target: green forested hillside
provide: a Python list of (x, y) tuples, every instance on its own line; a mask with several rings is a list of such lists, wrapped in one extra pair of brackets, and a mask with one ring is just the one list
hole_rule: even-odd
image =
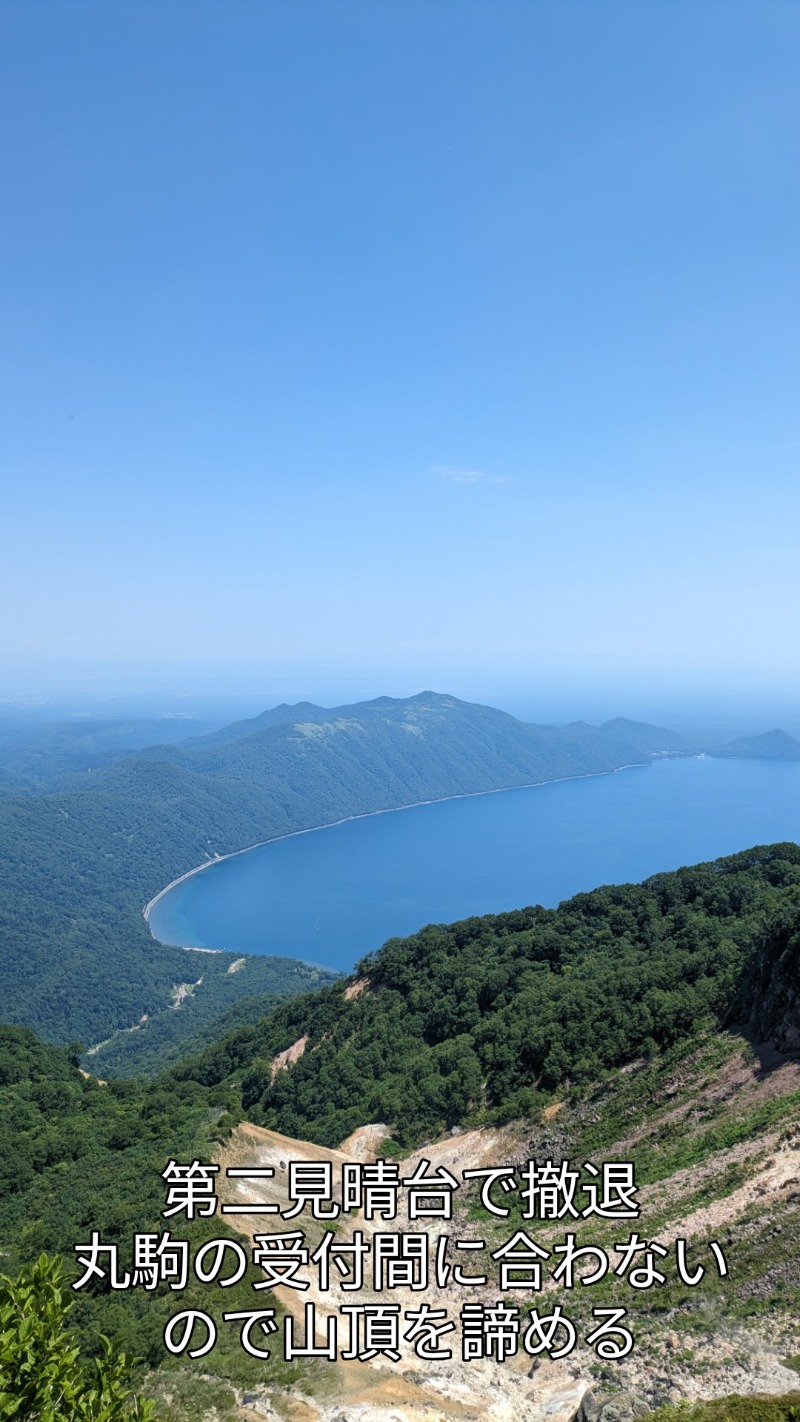
[[(671, 732), (626, 721), (552, 728), (527, 726), (502, 712), (427, 693), (402, 702), (388, 699), (327, 711), (314, 707), (284, 708), (187, 744), (148, 748), (103, 768), (87, 770), (78, 788), (0, 799), (0, 1017), (29, 1025), (48, 1039), (63, 1042), (79, 1037), (87, 1047), (157, 1015), (166, 1055), (237, 1000), (262, 993), (284, 994), (317, 985), (311, 970), (269, 958), (248, 958), (242, 970), (229, 976), (231, 957), (191, 954), (155, 945), (142, 919), (141, 908), (165, 883), (211, 856), (294, 830), (417, 800), (605, 770), (688, 748)], [(166, 1018), (174, 985), (202, 978), (189, 1005)], [(159, 1035), (149, 1026), (129, 1042), (143, 1045)], [(149, 1061), (166, 1059), (148, 1046)]]
[(344, 766), (352, 777), (353, 802), (372, 808), (417, 800), (614, 769), (631, 761), (645, 763), (661, 753), (686, 753), (694, 749), (684, 738), (669, 730), (619, 718), (596, 728), (583, 722), (551, 727), (530, 725), (496, 709), (429, 692), (402, 701), (389, 698), (326, 710), (306, 703), (294, 708), (279, 707), (256, 718), (169, 749), (142, 751), (138, 761), (156, 755), (195, 774), (224, 776), (226, 780), (271, 789), (280, 781), (288, 796), (325, 802), (327, 795), (338, 796)]
[(156, 717), (75, 716), (69, 721), (41, 722), (21, 715), (0, 717), (0, 793), (39, 793), (70, 787), (85, 778), (88, 773), (129, 755), (137, 749), (157, 743), (170, 743), (208, 732), (211, 728), (207, 719), (178, 713)]
[[(336, 1145), (357, 1125), (383, 1119), (401, 1148), (457, 1125), (525, 1118), (534, 1130), (546, 1103), (569, 1092), (590, 1149), (602, 1151), (627, 1126), (632, 1089), (637, 1111), (646, 1110), (642, 1081), (668, 1105), (675, 1066), (700, 1042), (720, 1046), (719, 1029), (747, 1019), (755, 1032), (796, 1032), (800, 981), (800, 846), (782, 843), (653, 878), (642, 885), (611, 886), (578, 896), (554, 910), (532, 909), (428, 928), (406, 940), (393, 940), (361, 963), (362, 991), (347, 998), (342, 982), (281, 1006), (153, 1082), (119, 1081), (104, 1085), (80, 1075), (74, 1050), (42, 1045), (25, 1027), (0, 1028), (0, 1272), (14, 1274), (44, 1251), (72, 1260), (72, 1245), (93, 1231), (127, 1249), (133, 1232), (157, 1229), (164, 1196), (161, 1174), (167, 1159), (207, 1158), (241, 1115), (291, 1134)], [(112, 1293), (102, 1285), (78, 1294), (74, 1316), (85, 1357), (97, 1351), (99, 1330), (150, 1364), (167, 1367), (161, 1336), (171, 1297), (138, 1289)], [(200, 1415), (207, 1386), (199, 1372), (246, 1386), (251, 1375), (264, 1383), (264, 1367), (243, 1355), (234, 1340), (197, 1364), (180, 1388), (200, 1388), (177, 1417)], [(660, 1173), (687, 1164), (687, 1139), (672, 1121), (673, 1161), (656, 1129)], [(271, 1057), (307, 1034), (305, 1055), (271, 1082)], [(796, 1095), (760, 1103), (759, 1130), (795, 1102)], [(225, 1228), (219, 1220), (198, 1221), (175, 1232), (198, 1240)], [(219, 1307), (206, 1291), (191, 1285), (180, 1307)], [(226, 1309), (251, 1300), (250, 1275), (226, 1295)], [(747, 1119), (726, 1136), (711, 1120), (705, 1131), (727, 1143), (747, 1139)], [(277, 1360), (266, 1381), (280, 1386), (292, 1373)], [(633, 1077), (611, 1071), (643, 1057), (649, 1064)]]
[[(331, 1146), (365, 1123), (379, 1121), (390, 1125), (401, 1144), (408, 1145), (466, 1120), (475, 1123), (534, 1114), (545, 1094), (569, 1083), (587, 1082), (639, 1056), (653, 1055), (705, 1027), (751, 1016), (756, 1008), (746, 983), (783, 982), (782, 994), (800, 988), (800, 847), (791, 843), (755, 849), (711, 863), (653, 877), (643, 884), (608, 887), (577, 896), (554, 910), (537, 908), (424, 929), (410, 938), (392, 941), (358, 965), (365, 987), (348, 999), (343, 983), (278, 1008), (263, 1023), (241, 1029), (178, 1071), (181, 1079), (212, 1085), (234, 1079), (241, 1083), (243, 1106), (254, 1122)], [(299, 1062), (272, 1078), (271, 1059), (303, 1036), (309, 1040)]]
[[(132, 1267), (132, 1234), (170, 1228), (174, 1238), (190, 1240), (195, 1248), (206, 1239), (231, 1235), (220, 1218), (162, 1220), (166, 1187), (160, 1176), (168, 1161), (211, 1160), (215, 1140), (227, 1132), (229, 1091), (208, 1091), (194, 1083), (165, 1080), (145, 1086), (132, 1082), (102, 1084), (81, 1075), (70, 1050), (43, 1045), (25, 1028), (0, 1026), (0, 1274), (14, 1276), (43, 1252), (63, 1258), (69, 1283), (79, 1272), (72, 1245), (88, 1241), (94, 1229), (105, 1242), (118, 1244), (121, 1272)], [(140, 1286), (114, 1292), (105, 1280), (93, 1280), (73, 1297), (72, 1321), (85, 1359), (101, 1354), (100, 1334), (111, 1336), (115, 1356), (121, 1349), (153, 1368), (171, 1363), (162, 1339), (166, 1319), (180, 1308), (203, 1308), (221, 1322), (222, 1309), (252, 1306), (253, 1269), (223, 1293), (204, 1287), (190, 1274), (187, 1288), (177, 1296), (164, 1286), (153, 1292)], [(288, 1381), (302, 1370), (283, 1363), (278, 1354), (268, 1366), (249, 1358), (222, 1326), (214, 1356), (194, 1366), (194, 1373), (214, 1374), (246, 1386), (255, 1378), (275, 1384)], [(180, 1372), (193, 1366), (184, 1359)]]

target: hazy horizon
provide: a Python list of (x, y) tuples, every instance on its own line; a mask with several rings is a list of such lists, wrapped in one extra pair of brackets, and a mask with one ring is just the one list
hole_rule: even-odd
[(643, 681), (588, 682), (580, 677), (509, 682), (476, 682), (457, 677), (426, 679), (387, 673), (380, 677), (314, 675), (311, 669), (302, 678), (234, 675), (207, 667), (202, 675), (154, 679), (137, 666), (126, 677), (96, 668), (82, 678), (44, 677), (29, 680), (0, 677), (0, 721), (56, 721), (95, 717), (165, 718), (186, 720), (186, 736), (193, 734), (193, 721), (219, 726), (256, 715), (279, 704), (311, 702), (328, 708), (386, 696), (405, 698), (428, 690), (499, 708), (524, 721), (555, 724), (579, 720), (598, 723), (618, 716), (667, 725), (676, 730), (714, 733), (732, 738), (779, 727), (800, 738), (800, 697), (784, 688), (652, 686)]
[(791, 700), (800, 685), (798, 338), (797, 59), (800, 13), (796, 5), (700, 0), (691, 6), (512, 0), (454, 7), (444, 0), (283, 4), (8, 2), (0, 15), (0, 114), (15, 138), (2, 149), (5, 391), (0, 458), (4, 484), (2, 695), (72, 685), (79, 697), (117, 690), (341, 700), (434, 687), (548, 715), (640, 714), (680, 704)]

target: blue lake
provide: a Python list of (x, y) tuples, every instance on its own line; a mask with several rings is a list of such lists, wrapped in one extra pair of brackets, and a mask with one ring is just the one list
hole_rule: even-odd
[(264, 845), (215, 864), (173, 888), (152, 908), (149, 923), (154, 936), (163, 943), (290, 956), (348, 971), (360, 956), (391, 937), (409, 935), (423, 925), (537, 904), (554, 906), (563, 899), (605, 883), (638, 881), (651, 874), (769, 842), (800, 839), (800, 763), (696, 759), (662, 761), (610, 774), (440, 802), (359, 819)]

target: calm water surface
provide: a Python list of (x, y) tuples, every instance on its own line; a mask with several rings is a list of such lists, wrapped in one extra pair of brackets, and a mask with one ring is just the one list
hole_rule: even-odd
[(292, 956), (343, 970), (390, 937), (412, 933), (421, 926), (538, 903), (547, 906), (604, 883), (637, 881), (651, 874), (769, 842), (800, 839), (800, 763), (698, 759), (663, 761), (613, 774), (443, 802), (370, 817), (275, 842), (224, 861), (174, 887), (154, 908), (149, 919), (154, 936), (163, 943)]

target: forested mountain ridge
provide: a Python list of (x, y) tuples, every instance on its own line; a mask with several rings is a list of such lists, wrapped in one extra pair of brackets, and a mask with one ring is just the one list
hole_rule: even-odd
[[(127, 1042), (127, 1069), (137, 1069), (130, 1050), (134, 1042), (148, 1065), (176, 1058), (185, 1039), (199, 1044), (219, 1013), (259, 997), (253, 1011), (265, 1008), (268, 998), (314, 986), (326, 976), (286, 959), (248, 957), (231, 976), (232, 955), (195, 955), (155, 944), (140, 915), (144, 904), (167, 883), (211, 857), (297, 830), (425, 800), (608, 771), (667, 755), (695, 754), (699, 748), (669, 730), (618, 718), (596, 728), (580, 721), (566, 726), (529, 726), (502, 711), (429, 692), (405, 699), (386, 698), (327, 710), (307, 703), (278, 707), (260, 716), (178, 744), (148, 747), (78, 774), (72, 759), (69, 786), (45, 793), (47, 770), (40, 744), (36, 785), (0, 797), (0, 1017), (27, 1024), (49, 1040), (95, 1045), (123, 1029), (140, 1028)], [(172, 1011), (173, 991), (180, 984), (192, 988), (179, 1013)], [(55, 780), (63, 774), (62, 741), (55, 735)]]
[(167, 749), (149, 748), (136, 759), (157, 756), (190, 770), (236, 777), (245, 773), (266, 779), (286, 766), (285, 756), (299, 769), (313, 747), (324, 748), (323, 762), (356, 747), (367, 771), (379, 760), (387, 796), (400, 789), (408, 793), (462, 793), (619, 768), (627, 757), (645, 762), (662, 753), (690, 753), (697, 748), (683, 737), (667, 729), (619, 718), (596, 727), (580, 721), (563, 726), (542, 726), (525, 723), (503, 711), (431, 692), (404, 699), (381, 697), (369, 702), (326, 709), (307, 703), (278, 707), (255, 718)]
[[(445, 925), (432, 925), (405, 939), (393, 939), (357, 966), (358, 994), (345, 982), (277, 1008), (263, 1023), (243, 1028), (179, 1069), (179, 1076), (210, 1086), (234, 1079), (241, 1083), (243, 1107), (256, 1124), (331, 1146), (370, 1121), (386, 1122), (404, 1147), (454, 1126), (536, 1114), (546, 1094), (568, 1082), (589, 1082), (639, 1056), (667, 1049), (700, 1028), (745, 1019), (756, 1009), (749, 982), (782, 983), (782, 994), (800, 989), (800, 846), (791, 843), (757, 848), (714, 862), (655, 876), (640, 885), (609, 886), (578, 895), (554, 909), (532, 908)], [(296, 1043), (303, 1046), (290, 1069), (274, 1072), (274, 1059)]]
[(94, 775), (86, 792), (108, 794), (131, 803), (174, 807), (177, 819), (209, 827), (195, 838), (195, 858), (174, 871), (183, 872), (211, 853), (225, 853), (253, 842), (344, 818), (432, 799), (611, 771), (632, 763), (645, 764), (661, 754), (691, 754), (694, 748), (675, 732), (621, 719), (597, 728), (581, 722), (561, 727), (528, 726), (506, 713), (428, 692), (404, 701), (385, 698), (353, 707), (321, 708), (302, 705), (298, 715), (273, 721), (273, 713), (181, 745), (147, 748)]
[(781, 761), (793, 761), (800, 760), (800, 742), (781, 729), (777, 728), (755, 736), (745, 737), (729, 742), (714, 752), (716, 756), (723, 758), (765, 759)]
[[(250, 956), (237, 974), (227, 974), (233, 957), (189, 954), (154, 944), (140, 915), (144, 904), (169, 881), (213, 856), (289, 832), (416, 801), (609, 770), (664, 753), (685, 753), (692, 748), (671, 732), (633, 722), (612, 721), (603, 726), (531, 727), (502, 712), (430, 692), (403, 701), (384, 698), (357, 707), (281, 709), (190, 743), (148, 748), (84, 775), (75, 787), (51, 793), (0, 797), (0, 1014), (7, 1021), (26, 1023), (51, 1041), (81, 1039), (88, 1046), (161, 1013), (174, 1040), (241, 998), (308, 987), (321, 980), (310, 969)], [(196, 988), (180, 1015), (169, 1012), (173, 988), (185, 982)]]
[[(800, 953), (800, 846), (781, 843), (652, 878), (642, 885), (606, 886), (549, 910), (531, 909), (439, 926), (388, 944), (360, 965), (362, 988), (355, 996), (341, 984), (287, 1004), (153, 1083), (99, 1082), (80, 1076), (74, 1053), (39, 1044), (25, 1028), (0, 1028), (0, 1252), (12, 1272), (45, 1249), (73, 1261), (72, 1244), (94, 1230), (120, 1243), (126, 1262), (133, 1231), (159, 1229), (166, 1159), (220, 1158), (218, 1145), (241, 1116), (309, 1140), (340, 1144), (356, 1124), (383, 1119), (395, 1134), (385, 1153), (403, 1153), (424, 1136), (426, 1156), (446, 1143), (456, 1154), (488, 1137), (498, 1142), (497, 1123), (509, 1121), (501, 1149), (519, 1151), (519, 1159), (634, 1160), (646, 1212), (642, 1225), (656, 1237), (690, 1234), (694, 1258), (709, 1258), (703, 1242), (712, 1228), (730, 1263), (729, 1280), (708, 1272), (702, 1288), (688, 1291), (677, 1278), (636, 1298), (637, 1356), (598, 1380), (633, 1389), (650, 1405), (701, 1378), (704, 1393), (790, 1388), (780, 1361), (789, 1354), (799, 1306), (795, 1259), (800, 1237), (796, 1182), (800, 1084), (796, 1060), (750, 1045), (735, 1029), (749, 1015), (754, 1030), (786, 1037), (798, 1028)], [(160, 1343), (165, 1316), (177, 1306), (167, 1289), (114, 1292), (98, 1281), (79, 1294), (76, 1316), (85, 1350), (99, 1328), (157, 1368), (145, 1386), (171, 1422), (202, 1416), (233, 1422), (244, 1388), (256, 1385), (279, 1416), (278, 1396), (288, 1380), (319, 1422), (342, 1415), (336, 1398), (322, 1399), (315, 1364), (294, 1375), (280, 1363), (255, 1364), (225, 1335), (212, 1356), (177, 1368)], [(250, 1275), (221, 1299), (192, 1284), (180, 1307), (247, 1307)], [(569, 1311), (617, 1302), (610, 1282), (570, 1300)], [(303, 1035), (309, 1037), (299, 1061), (274, 1075), (272, 1057)], [(235, 1128), (230, 1147), (252, 1152), (257, 1135), (249, 1125)], [(187, 1228), (195, 1243), (225, 1228), (217, 1219)], [(440, 1416), (463, 1414), (443, 1391)], [(280, 1136), (271, 1146), (291, 1160), (293, 1143)], [(612, 1221), (601, 1238), (609, 1248), (620, 1226)], [(471, 1229), (468, 1197), (457, 1219)]]

